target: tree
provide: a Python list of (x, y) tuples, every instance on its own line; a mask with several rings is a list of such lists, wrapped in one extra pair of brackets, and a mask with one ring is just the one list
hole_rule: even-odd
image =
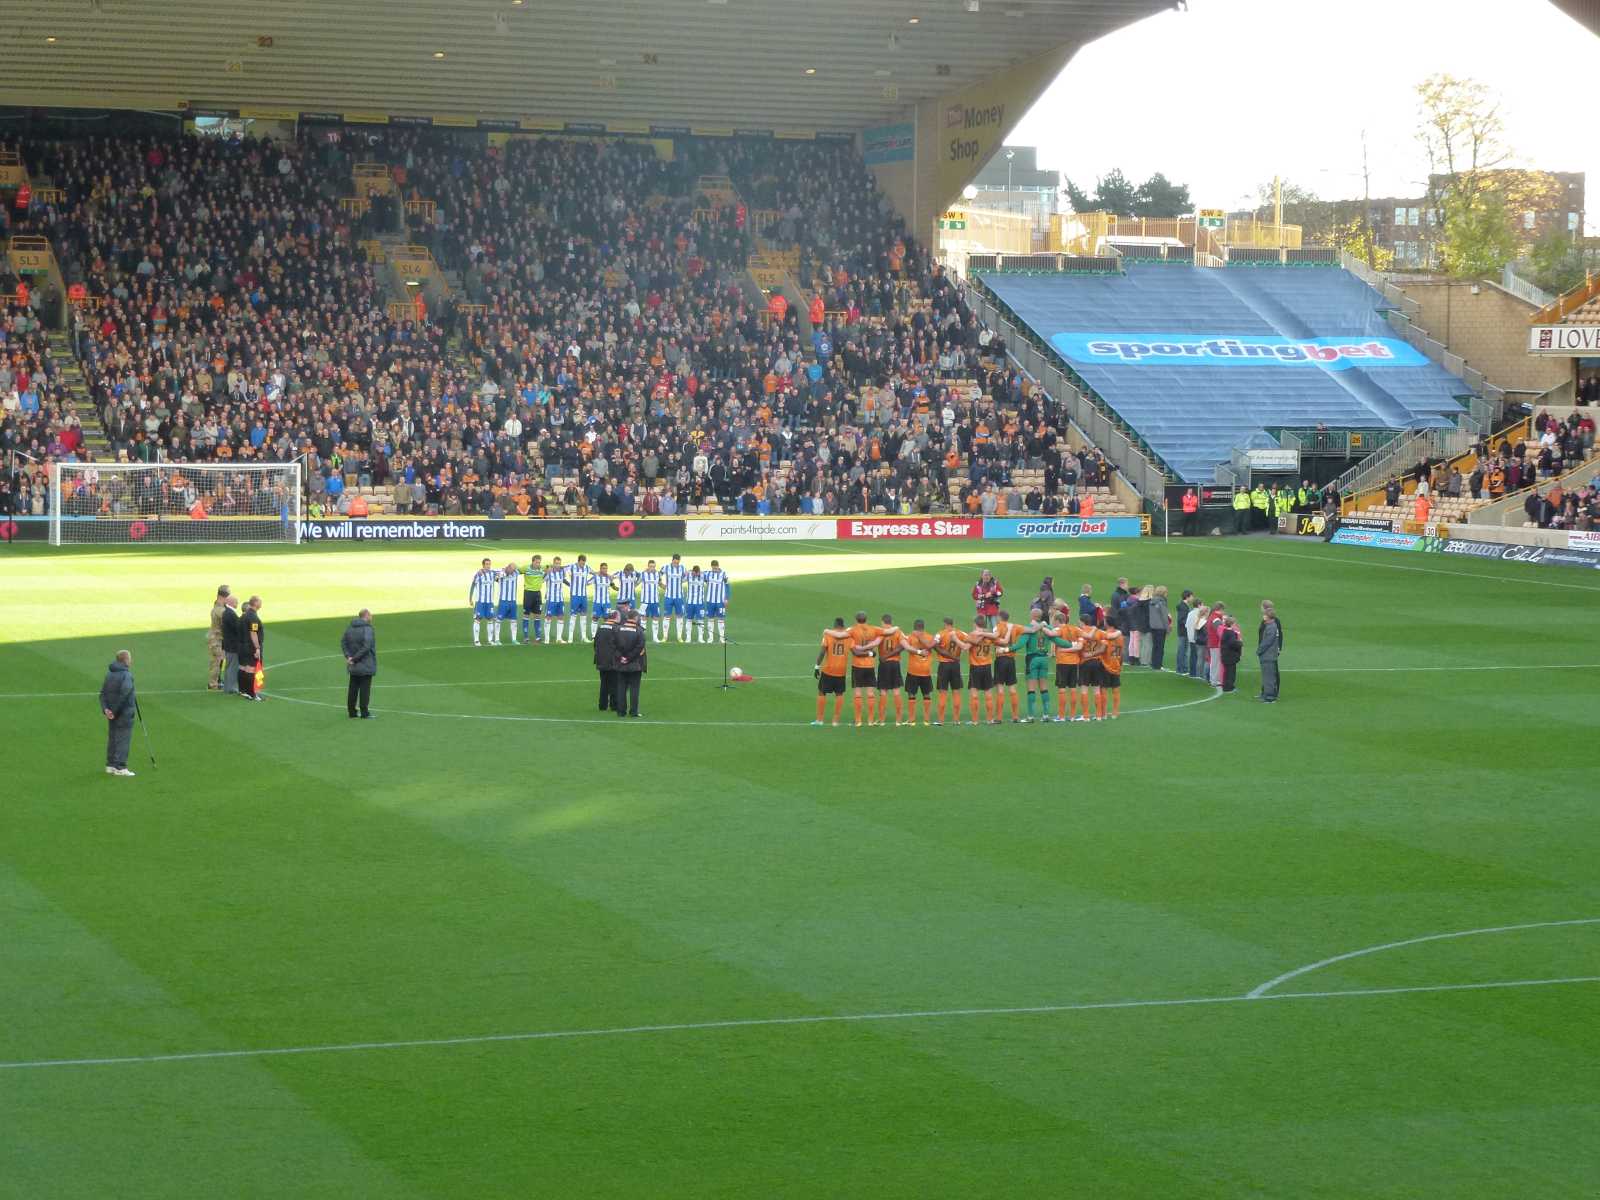
[(1193, 211), (1188, 186), (1169, 181), (1164, 174), (1157, 172), (1139, 186), (1135, 195), (1133, 215), (1154, 218), (1174, 218)]
[(1333, 223), (1326, 234), (1326, 241), (1319, 243), (1342, 249), (1354, 258), (1367, 262), (1372, 269), (1382, 272), (1393, 270), (1394, 254), (1392, 250), (1375, 243), (1370, 223), (1360, 214)]
[(1583, 253), (1568, 235), (1559, 230), (1551, 230), (1538, 240), (1531, 249), (1528, 255), (1532, 282), (1542, 289), (1556, 295), (1564, 294), (1582, 283), (1585, 279), (1586, 265)]
[(1134, 213), (1138, 195), (1138, 190), (1117, 167), (1098, 179), (1094, 204), (1096, 209), (1118, 215), (1129, 215)]
[(1556, 181), (1545, 172), (1502, 169), (1513, 155), (1505, 140), (1499, 99), (1482, 83), (1438, 73), (1417, 85), (1420, 113), (1418, 136), (1429, 162), (1428, 205), (1442, 232), (1439, 244), (1441, 262), (1449, 274), (1459, 277), (1496, 276), (1532, 236), (1533, 223), (1519, 219), (1521, 214), (1547, 207)]
[(1077, 213), (1085, 213), (1095, 211), (1095, 206), (1089, 195), (1073, 183), (1070, 179), (1066, 179), (1064, 184), (1071, 210)]

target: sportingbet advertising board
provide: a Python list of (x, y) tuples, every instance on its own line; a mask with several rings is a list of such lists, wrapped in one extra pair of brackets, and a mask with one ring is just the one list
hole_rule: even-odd
[(1420, 367), (1429, 365), (1428, 359), (1402, 339), (1359, 337), (1323, 337), (1296, 339), (1279, 336), (1247, 335), (1198, 336), (1191, 334), (1150, 333), (1137, 335), (1075, 332), (1061, 332), (1050, 337), (1055, 349), (1073, 362), (1089, 365), (1146, 366), (1194, 365), (1219, 367), (1284, 366), (1337, 371), (1355, 367)]
[(1062, 540), (1116, 538), (1136, 538), (1141, 536), (1142, 524), (1138, 517), (1003, 517), (984, 519), (982, 536), (986, 540)]

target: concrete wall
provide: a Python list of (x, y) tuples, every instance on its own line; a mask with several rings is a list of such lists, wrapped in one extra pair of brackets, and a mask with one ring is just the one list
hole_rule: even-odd
[(1419, 304), (1414, 322), (1485, 375), (1490, 382), (1505, 390), (1542, 392), (1573, 378), (1573, 359), (1532, 356), (1527, 351), (1529, 320), (1535, 307), (1488, 282), (1409, 279), (1400, 283), (1404, 294)]

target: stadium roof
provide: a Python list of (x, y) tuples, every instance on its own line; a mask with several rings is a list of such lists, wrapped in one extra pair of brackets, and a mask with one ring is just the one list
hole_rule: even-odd
[(913, 104), (989, 78), (1050, 49), (1083, 44), (1175, 4), (1169, 0), (399, 0), (6, 0), (0, 30), (12, 47), (0, 86), (0, 103), (74, 107), (174, 109), (191, 106), (272, 106), (297, 110), (370, 110), (777, 128), (855, 129), (906, 115)]

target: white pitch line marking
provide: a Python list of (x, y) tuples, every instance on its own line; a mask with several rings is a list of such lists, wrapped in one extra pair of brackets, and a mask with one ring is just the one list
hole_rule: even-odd
[[(619, 717), (556, 717), (506, 714), (470, 714), (429, 712), (382, 707), (380, 711), (386, 715), (405, 716), (420, 718), (474, 720), (520, 723), (557, 724), (596, 724), (613, 726)], [(647, 718), (640, 721), (639, 725), (660, 726), (722, 728), (777, 728), (810, 730), (814, 728), (809, 721), (798, 719), (794, 721), (707, 721), (661, 720)], [(1223, 693), (1215, 691), (1196, 699), (1172, 704), (1126, 710), (1120, 715), (1127, 717), (1192, 707), (1222, 698)], [(339, 709), (344, 705), (268, 691), (264, 695), (292, 704)]]
[(1259, 985), (1246, 994), (1247, 999), (1271, 998), (1266, 994), (1277, 986), (1290, 980), (1337, 963), (1398, 948), (1430, 942), (1476, 936), (1543, 928), (1600, 924), (1600, 917), (1524, 923), (1431, 934), (1368, 947), (1333, 956), (1291, 970)]
[(1057, 1014), (1061, 1013), (1235, 1004), (1255, 1000), (1284, 1001), (1508, 989), (1600, 983), (1600, 976), (1573, 977), (1275, 994), (1259, 996), (1227, 996), (1115, 1001), (1009, 1007), (988, 1007), (738, 1019), (565, 1030), (250, 1049), (183, 1052), (165, 1054), (29, 1060), (0, 1062), (0, 1070), (127, 1065), (493, 1044), (767, 1027)]
[(1247, 547), (1223, 545), (1209, 545), (1206, 549), (1294, 559), (1305, 562), (1397, 570), (1473, 579), (1486, 582), (1496, 582), (1550, 587), (1594, 593), (1600, 592), (1600, 588), (1554, 580), (1501, 576), (1414, 566), (1399, 563), (1362, 561), (1357, 559), (1338, 557), (1330, 558), (1309, 554), (1254, 549)]

